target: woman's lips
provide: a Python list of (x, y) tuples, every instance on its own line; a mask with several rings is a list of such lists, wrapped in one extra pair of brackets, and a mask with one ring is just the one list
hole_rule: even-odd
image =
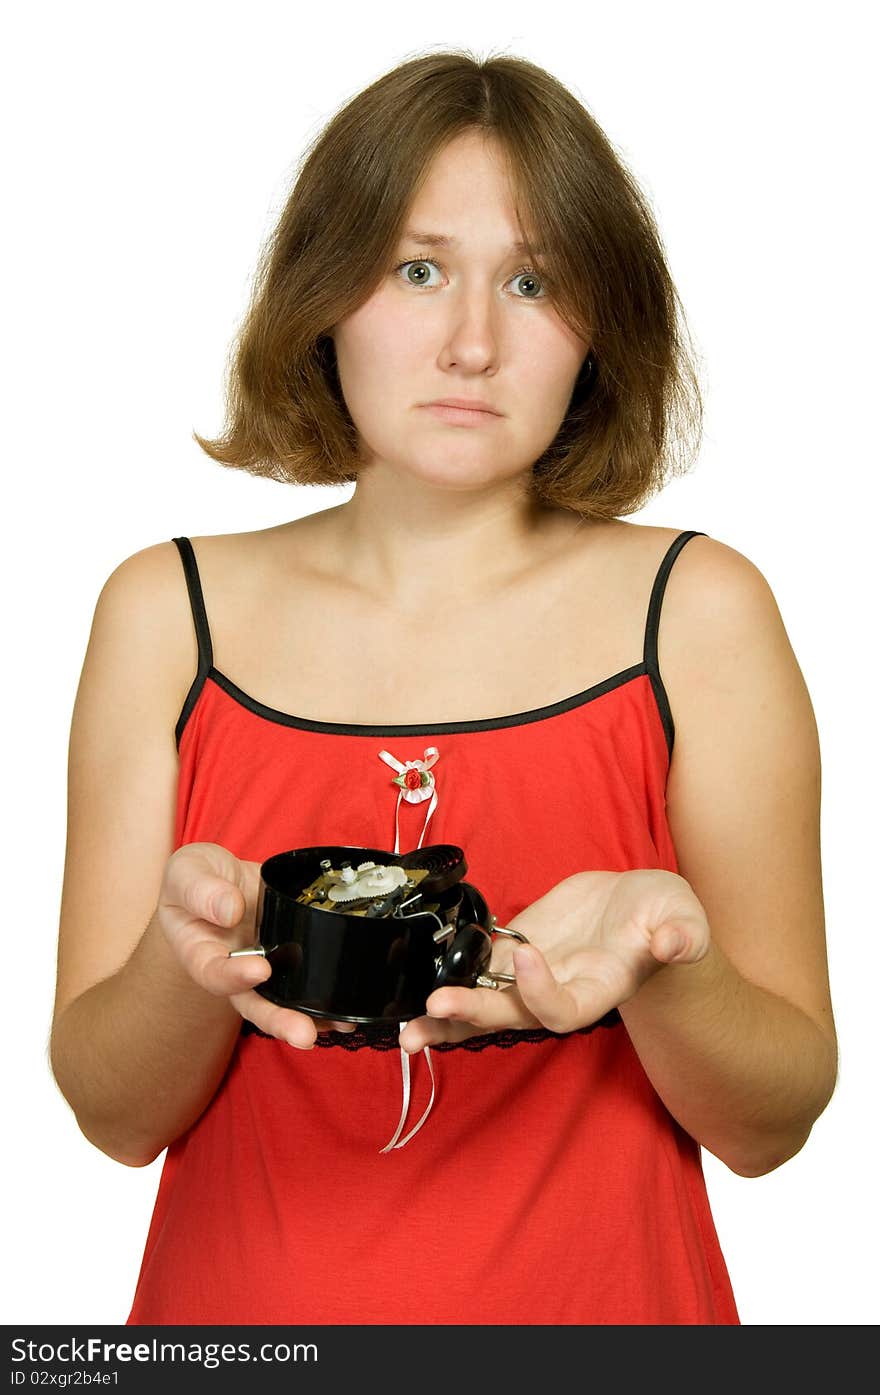
[(498, 414), (483, 410), (455, 407), (434, 403), (424, 405), (423, 410), (427, 410), (441, 419), (453, 424), (474, 426), (488, 423), (502, 419)]

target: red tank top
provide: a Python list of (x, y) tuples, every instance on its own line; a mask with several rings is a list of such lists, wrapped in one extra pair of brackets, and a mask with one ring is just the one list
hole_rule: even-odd
[[(428, 1118), (404, 1146), (384, 1152), (402, 1113), (402, 1072), (397, 1027), (321, 1033), (313, 1051), (301, 1052), (244, 1024), (223, 1079), (198, 1121), (168, 1146), (128, 1324), (739, 1324), (739, 1317), (707, 1198), (699, 1145), (671, 1116), (648, 1079), (616, 1008), (597, 1024), (562, 1036), (540, 1029), (483, 1035), (413, 1055), (406, 1133), (416, 1124), (436, 1091)], [(486, 720), (378, 728), (302, 719), (264, 706), (217, 671), (195, 555), (189, 539), (177, 537), (199, 645), (199, 666), (175, 729), (180, 763), (174, 846), (209, 840), (255, 862), (291, 848), (328, 843), (394, 849), (397, 817), (400, 851), (446, 842), (465, 849), (468, 881), (480, 890), (500, 926), (567, 876), (586, 869), (678, 868), (665, 810), (665, 784), (674, 737), (673, 720), (658, 668), (657, 635), (665, 578), (691, 531), (678, 535), (663, 558), (649, 599), (642, 661), (569, 698), (545, 707)], [(436, 806), (425, 829), (428, 805), (401, 802), (383, 749), (397, 761), (422, 760), (433, 745)]]

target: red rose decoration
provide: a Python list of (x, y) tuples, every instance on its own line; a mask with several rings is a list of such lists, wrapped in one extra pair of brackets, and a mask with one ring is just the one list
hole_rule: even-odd
[(404, 775), (404, 784), (407, 789), (417, 789), (421, 787), (422, 781), (422, 773), (417, 769), (408, 769)]

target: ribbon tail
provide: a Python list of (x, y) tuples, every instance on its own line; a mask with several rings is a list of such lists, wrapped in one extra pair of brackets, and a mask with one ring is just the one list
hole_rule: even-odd
[[(380, 1154), (386, 1153), (397, 1146), (397, 1141), (404, 1126), (409, 1105), (410, 1093), (410, 1069), (408, 1053), (401, 1046), (400, 1051), (401, 1056), (402, 1086), (403, 1098), (401, 1115), (396, 1129), (390, 1141), (380, 1150)], [(407, 1024), (399, 1023), (401, 1030)]]
[[(401, 1131), (404, 1126), (409, 1107), (411, 1079), (408, 1053), (400, 1047), (403, 1097), (401, 1115), (393, 1136), (385, 1146), (379, 1150), (382, 1155), (392, 1150), (401, 1148), (407, 1144), (428, 1118), (434, 1103), (436, 1088), (436, 1083), (429, 1046), (425, 1046), (423, 1050), (432, 1082), (431, 1095), (427, 1106), (421, 1117), (407, 1135), (398, 1141)], [(403, 1022), (399, 1024), (401, 1029), (407, 1024)]]
[(438, 797), (435, 789), (432, 796), (421, 835), (416, 848), (421, 848), (428, 824), (432, 815), (438, 804)]
[(398, 795), (395, 813), (395, 841), (393, 850), (395, 854), (399, 854), (399, 811), (404, 791), (400, 789)]
[(393, 1144), (394, 1148), (401, 1148), (406, 1145), (426, 1120), (432, 1108), (435, 1096), (435, 1080), (433, 1067), (431, 1061), (430, 1048), (426, 1045), (423, 1049), (431, 1077), (432, 1084), (431, 1095), (428, 1105), (422, 1116), (418, 1122), (406, 1136), (398, 1142)]

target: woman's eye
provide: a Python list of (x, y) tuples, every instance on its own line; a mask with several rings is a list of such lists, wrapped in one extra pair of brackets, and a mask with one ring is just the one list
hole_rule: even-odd
[[(408, 284), (415, 286), (430, 285), (428, 269), (440, 270), (438, 263), (425, 259), (411, 259), (396, 265), (395, 274), (403, 273)], [(539, 273), (531, 268), (525, 267), (515, 272), (509, 282), (520, 284), (523, 291), (514, 298), (533, 299), (547, 298)]]

